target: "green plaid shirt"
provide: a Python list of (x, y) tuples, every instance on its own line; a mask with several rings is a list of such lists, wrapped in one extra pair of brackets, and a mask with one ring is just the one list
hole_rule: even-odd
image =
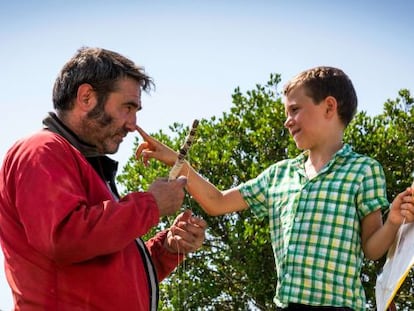
[(310, 305), (349, 307), (355, 310), (365, 310), (366, 299), (360, 276), (363, 259), (361, 244), (361, 219), (374, 211), (389, 206), (386, 196), (385, 176), (381, 165), (373, 159), (353, 152), (350, 146), (345, 144), (313, 179), (308, 179), (305, 173), (304, 164), (307, 156), (306, 152), (294, 159), (284, 160), (272, 165), (257, 177), (239, 186), (239, 189), (245, 200), (257, 216), (262, 217), (268, 216), (278, 278), (275, 300), (277, 306), (286, 307), (288, 303), (298, 303)]

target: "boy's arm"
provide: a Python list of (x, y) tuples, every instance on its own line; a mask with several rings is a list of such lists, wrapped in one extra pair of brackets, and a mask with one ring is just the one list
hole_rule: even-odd
[(382, 257), (391, 246), (395, 238), (397, 232), (399, 228), (399, 225), (393, 225), (389, 222), (387, 220), (383, 226), (382, 219), (382, 214), (380, 209), (362, 218), (362, 230), (361, 234), (362, 246), (366, 259), (376, 260)]
[[(179, 174), (187, 177), (187, 190), (206, 212), (211, 215), (221, 215), (232, 212), (244, 210), (248, 207), (239, 190), (235, 188), (223, 191), (218, 190), (215, 186), (198, 174), (186, 160)], [(173, 166), (177, 158), (178, 153), (150, 136), (137, 125), (137, 130), (145, 141), (140, 144), (136, 152), (136, 158), (142, 157), (144, 164), (147, 164), (148, 160), (153, 158), (158, 160), (169, 166)]]
[(414, 222), (414, 206), (413, 189), (408, 187), (405, 191), (397, 195), (391, 205), (389, 214), (385, 223), (382, 225), (382, 219), (381, 210), (378, 210), (366, 216), (362, 221), (362, 233), (361, 231), (362, 246), (365, 256), (369, 259), (376, 260), (382, 257), (390, 247), (394, 241), (399, 228), (403, 221), (410, 222)]
[(211, 183), (198, 174), (187, 161), (186, 161), (183, 167), (182, 175), (187, 176), (187, 190), (206, 212), (210, 215), (216, 216), (243, 210), (248, 207), (239, 190), (236, 188), (229, 189), (224, 191), (220, 191)]

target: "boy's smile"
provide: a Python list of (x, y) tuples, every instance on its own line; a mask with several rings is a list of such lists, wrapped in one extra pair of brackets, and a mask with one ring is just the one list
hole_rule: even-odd
[(295, 141), (298, 148), (302, 150), (311, 149), (318, 143), (321, 134), (319, 130), (320, 127), (323, 123), (323, 103), (315, 103), (312, 98), (306, 95), (305, 89), (301, 88), (292, 91), (290, 95), (286, 97), (285, 104), (285, 109), (287, 118), (285, 122), (285, 126), (289, 131)]

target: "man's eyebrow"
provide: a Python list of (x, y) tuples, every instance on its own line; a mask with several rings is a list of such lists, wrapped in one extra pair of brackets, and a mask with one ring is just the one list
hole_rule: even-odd
[(141, 110), (142, 109), (142, 105), (139, 103), (137, 103), (133, 101), (129, 101), (125, 103), (125, 105), (129, 105), (134, 107), (138, 110)]

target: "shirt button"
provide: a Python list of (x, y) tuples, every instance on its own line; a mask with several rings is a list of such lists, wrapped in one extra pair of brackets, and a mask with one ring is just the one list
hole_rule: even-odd
[(290, 280), (290, 276), (287, 272), (287, 274), (285, 274), (284, 278), (288, 280), (289, 278)]

